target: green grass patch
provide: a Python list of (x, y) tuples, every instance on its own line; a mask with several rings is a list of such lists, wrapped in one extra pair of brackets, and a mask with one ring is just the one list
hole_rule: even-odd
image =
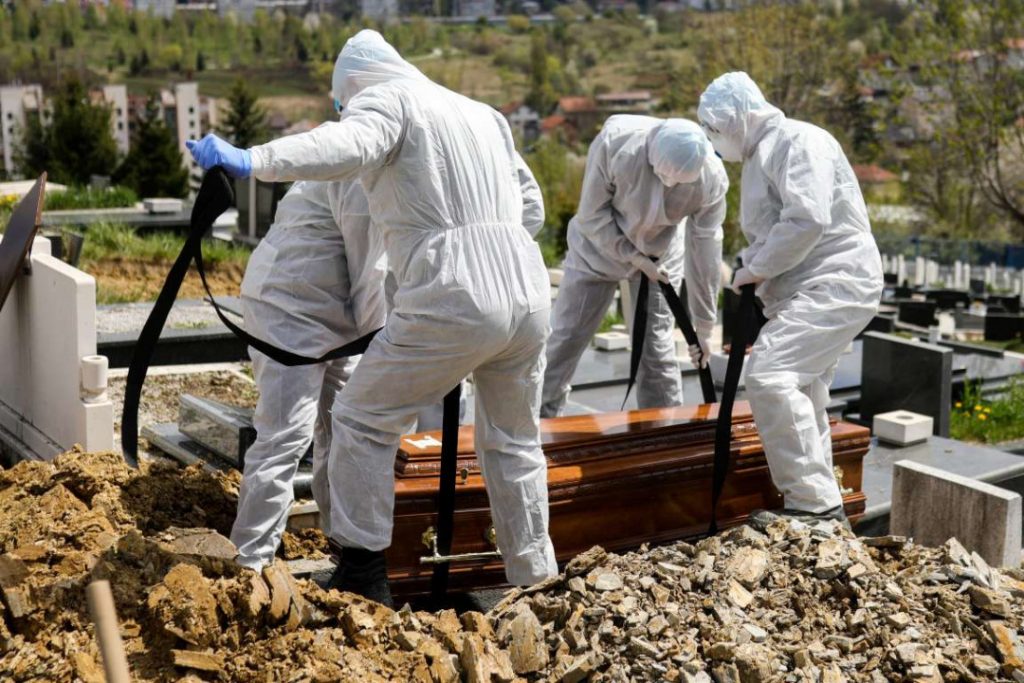
[(614, 325), (624, 324), (624, 318), (617, 312), (613, 314), (607, 314), (603, 319), (599, 328), (598, 333), (607, 332), (611, 330)]
[(134, 191), (126, 187), (115, 186), (110, 188), (100, 189), (85, 187), (71, 187), (66, 190), (46, 193), (44, 203), (44, 210), (52, 211), (58, 210), (93, 209), (126, 208), (134, 206), (138, 201), (138, 197)]
[[(83, 262), (95, 262), (114, 259), (153, 262), (171, 262), (178, 256), (184, 244), (185, 239), (183, 235), (170, 232), (156, 232), (140, 235), (131, 227), (123, 224), (102, 222), (92, 225), (87, 229), (81, 257)], [(247, 248), (235, 246), (225, 242), (211, 240), (204, 243), (203, 250), (204, 262), (211, 265), (222, 263), (246, 263), (251, 252)]]
[(1019, 376), (1012, 379), (1004, 393), (993, 399), (987, 399), (982, 396), (980, 382), (966, 382), (962, 400), (955, 403), (951, 415), (950, 433), (952, 437), (959, 440), (984, 443), (997, 443), (1018, 440), (1024, 438), (1024, 376)]

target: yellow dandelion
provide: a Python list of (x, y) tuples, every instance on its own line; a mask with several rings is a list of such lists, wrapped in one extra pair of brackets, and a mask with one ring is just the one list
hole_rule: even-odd
[(981, 411), (983, 407), (980, 405), (975, 405), (974, 408), (975, 411)]
[(955, 405), (956, 408), (962, 408), (962, 402), (956, 402)]
[(978, 419), (983, 420), (987, 420), (987, 415), (983, 413), (982, 413), (978, 415)]
[(985, 408), (984, 409), (984, 413), (989, 414), (992, 412), (991, 408), (987, 407)]

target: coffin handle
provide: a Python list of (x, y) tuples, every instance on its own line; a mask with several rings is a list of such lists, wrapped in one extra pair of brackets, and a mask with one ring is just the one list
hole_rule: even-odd
[(436, 529), (432, 526), (428, 527), (421, 536), (421, 543), (431, 551), (430, 555), (420, 557), (420, 564), (438, 564), (479, 560), (484, 559), (500, 558), (501, 554), (496, 545), (496, 536), (492, 524), (485, 533), (485, 539), (496, 549), (491, 551), (445, 555), (438, 553)]

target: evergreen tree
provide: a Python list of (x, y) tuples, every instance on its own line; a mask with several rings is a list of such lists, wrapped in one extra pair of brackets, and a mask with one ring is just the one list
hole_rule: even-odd
[(247, 148), (259, 143), (265, 139), (267, 133), (266, 126), (266, 112), (258, 103), (256, 95), (243, 79), (238, 79), (233, 86), (228, 98), (229, 110), (220, 131), (231, 143), (238, 147)]
[(136, 117), (130, 152), (115, 173), (114, 179), (116, 183), (130, 187), (141, 197), (185, 197), (188, 192), (188, 170), (182, 165), (182, 156), (172, 132), (160, 118), (157, 94), (151, 94), (142, 115)]
[(55, 95), (52, 104), (52, 116), (47, 125), (31, 120), (25, 131), (21, 148), (17, 153), (19, 170), (30, 178), (46, 170), (52, 182), (75, 185), (87, 185), (92, 175), (110, 176), (117, 164), (117, 149), (111, 130), (111, 110), (109, 105), (92, 103), (84, 86), (79, 80), (68, 80)]
[(537, 30), (531, 37), (531, 47), (530, 58), (531, 68), (530, 77), (531, 87), (526, 98), (526, 103), (543, 116), (549, 114), (557, 100), (557, 96), (551, 83), (548, 60), (547, 39), (543, 30)]

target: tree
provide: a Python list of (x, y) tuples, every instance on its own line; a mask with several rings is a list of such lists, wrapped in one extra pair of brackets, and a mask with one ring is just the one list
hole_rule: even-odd
[(220, 131), (233, 144), (238, 147), (248, 148), (263, 141), (267, 135), (266, 122), (266, 113), (263, 107), (259, 105), (256, 95), (244, 80), (238, 79), (233, 86), (228, 98), (229, 110)]
[(130, 187), (141, 197), (185, 197), (188, 192), (188, 170), (182, 165), (182, 157), (173, 133), (161, 119), (158, 104), (158, 95), (152, 93), (147, 100), (145, 111), (135, 119), (135, 126), (132, 136), (130, 152), (117, 170), (114, 177), (115, 182)]
[(117, 149), (111, 130), (111, 108), (105, 104), (95, 104), (90, 100), (87, 90), (80, 81), (73, 79), (66, 82), (53, 98), (52, 115), (48, 123), (30, 119), (24, 131), (22, 144), (16, 155), (19, 169), (23, 174), (31, 177), (45, 171), (53, 182), (75, 185), (87, 185), (92, 175), (109, 176), (117, 164)]
[(526, 98), (526, 103), (542, 115), (548, 114), (556, 102), (558, 97), (551, 83), (549, 72), (549, 60), (546, 35), (541, 29), (531, 35), (530, 69), (530, 90)]
[(1024, 73), (1021, 65), (1024, 30), (1024, 4), (1019, 0), (993, 0), (983, 3), (964, 3), (945, 0), (931, 6), (917, 47), (918, 53), (929, 56), (923, 74), (940, 105), (934, 115), (935, 136), (951, 144), (950, 161), (961, 168), (960, 176), (971, 179), (975, 190), (1014, 227), (1016, 239), (1024, 239)]

